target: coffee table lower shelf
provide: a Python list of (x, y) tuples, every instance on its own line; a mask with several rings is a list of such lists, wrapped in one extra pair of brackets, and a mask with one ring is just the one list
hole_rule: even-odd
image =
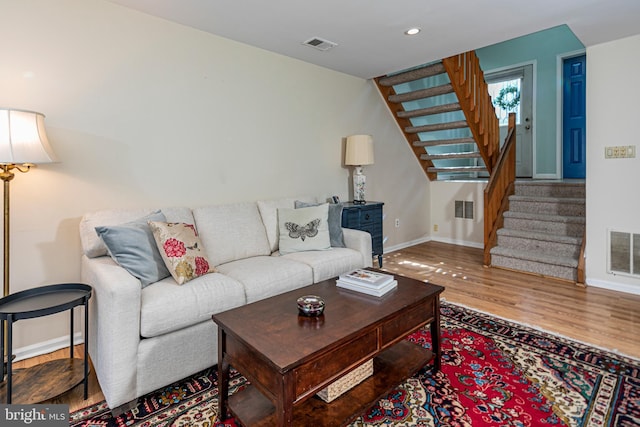
[[(370, 377), (332, 402), (327, 404), (319, 398), (314, 396), (302, 402), (294, 407), (294, 425), (308, 425), (333, 427), (346, 424), (364, 412), (394, 387), (413, 375), (433, 359), (433, 353), (429, 350), (405, 340), (398, 343), (382, 352), (374, 358), (374, 374)], [(271, 427), (276, 425), (275, 408), (271, 401), (267, 398), (254, 387), (250, 386), (229, 397), (228, 405), (230, 410), (241, 422), (245, 426), (249, 427), (260, 426)]]

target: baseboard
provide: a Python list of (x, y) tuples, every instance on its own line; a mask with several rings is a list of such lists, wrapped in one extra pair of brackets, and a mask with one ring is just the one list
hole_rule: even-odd
[(484, 248), (484, 244), (482, 243), (475, 242), (455, 239), (445, 238), (433, 238), (433, 236), (430, 240), (436, 241), (438, 242), (451, 244), (470, 247), (482, 249)]
[(429, 236), (423, 236), (421, 238), (406, 242), (396, 245), (384, 248), (384, 252), (385, 254), (406, 248), (418, 244), (427, 242), (431, 240)]
[(636, 295), (640, 295), (640, 286), (627, 284), (619, 283), (587, 278), (585, 283), (589, 286), (597, 287), (615, 291), (628, 293)]
[[(14, 349), (13, 352), (16, 361), (27, 359), (56, 351), (63, 348), (68, 348), (70, 343), (69, 335), (61, 337), (27, 346)], [(82, 344), (84, 341), (83, 333), (77, 331), (74, 335), (74, 345)]]

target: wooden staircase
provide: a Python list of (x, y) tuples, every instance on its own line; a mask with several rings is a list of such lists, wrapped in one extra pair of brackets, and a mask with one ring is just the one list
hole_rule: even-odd
[(438, 180), (462, 178), (488, 177), (497, 158), (499, 144), (498, 137), (498, 123), (477, 58), (472, 51), (414, 69), (375, 79), (377, 84), (396, 120), (430, 180)]
[(503, 214), (508, 208), (508, 197), (514, 192), (515, 170), (515, 115), (510, 114), (508, 135), (501, 149), (499, 137), (499, 124), (477, 56), (472, 51), (457, 55), (420, 67), (375, 79), (377, 86), (415, 155), (430, 180), (490, 177), (484, 192), (484, 257), (486, 265), (491, 265), (491, 250), (497, 243), (497, 230), (503, 226)]
[[(579, 282), (584, 282), (584, 237), (578, 236), (584, 229), (584, 199), (579, 186), (569, 187), (569, 192), (579, 196), (559, 199), (554, 192), (560, 187), (515, 184), (515, 114), (509, 114), (508, 136), (502, 145), (499, 139), (499, 124), (479, 62), (474, 52), (467, 52), (413, 69), (374, 79), (409, 144), (430, 180), (466, 179), (483, 177), (488, 179), (484, 192), (484, 264), (558, 277)], [(553, 228), (566, 226), (571, 230), (570, 234), (559, 236)], [(530, 229), (526, 227), (550, 227), (543, 230)], [(532, 189), (545, 194), (526, 193)], [(516, 187), (520, 193), (515, 195)]]

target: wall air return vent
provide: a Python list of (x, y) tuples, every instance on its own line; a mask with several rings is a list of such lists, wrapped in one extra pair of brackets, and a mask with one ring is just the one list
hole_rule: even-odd
[(640, 234), (610, 230), (609, 233), (608, 268), (608, 272), (614, 274), (628, 275), (640, 277)]
[(474, 201), (463, 201), (455, 200), (455, 207), (454, 214), (455, 218), (474, 219)]
[(326, 51), (336, 46), (338, 44), (321, 38), (315, 37), (314, 37), (302, 43), (306, 45), (322, 51)]

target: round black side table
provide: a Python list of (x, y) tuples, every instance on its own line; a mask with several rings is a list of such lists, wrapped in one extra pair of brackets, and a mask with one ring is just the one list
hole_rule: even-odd
[[(11, 405), (13, 393), (18, 404), (28, 404), (37, 403), (57, 396), (84, 381), (84, 399), (87, 399), (88, 391), (88, 303), (93, 290), (89, 285), (77, 283), (67, 283), (44, 286), (15, 293), (0, 299), (0, 320), (2, 324), (0, 330), (0, 341), (1, 355), (5, 354), (4, 341), (5, 321), (7, 326), (7, 355), (12, 355), (12, 343), (13, 325), (17, 320), (36, 318), (70, 310), (70, 357), (47, 362), (12, 373), (12, 357), (7, 358), (6, 376), (0, 384), (0, 401), (4, 400)], [(73, 308), (84, 304), (84, 360), (73, 358), (74, 338), (74, 317)]]

